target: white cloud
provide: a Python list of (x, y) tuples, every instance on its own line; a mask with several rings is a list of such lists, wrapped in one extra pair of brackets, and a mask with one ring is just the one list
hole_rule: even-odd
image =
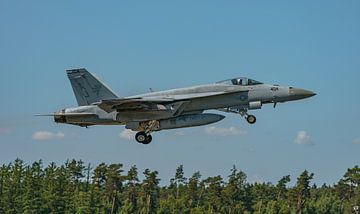
[(360, 145), (360, 137), (358, 138), (357, 138), (352, 141), (354, 143), (352, 144), (356, 144)]
[(206, 134), (211, 135), (223, 136), (234, 135), (242, 135), (246, 133), (246, 132), (237, 128), (232, 126), (227, 128), (223, 127), (209, 126), (211, 127), (206, 127), (204, 131), (205, 131)]
[(53, 133), (54, 132), (42, 131), (37, 131), (32, 135), (32, 139), (40, 141), (55, 140), (60, 140), (64, 138), (65, 136), (65, 134), (61, 132)]
[(298, 132), (296, 138), (294, 140), (295, 143), (301, 145), (314, 145), (314, 143), (312, 139), (311, 138), (311, 137), (306, 131), (302, 130)]
[(136, 132), (133, 131), (129, 129), (125, 129), (119, 133), (119, 137), (126, 140), (133, 140), (135, 137)]

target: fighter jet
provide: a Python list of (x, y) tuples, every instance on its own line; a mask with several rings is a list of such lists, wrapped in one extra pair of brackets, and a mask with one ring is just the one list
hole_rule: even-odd
[(69, 79), (78, 104), (77, 107), (63, 109), (47, 116), (53, 116), (56, 123), (62, 123), (76, 125), (83, 127), (95, 125), (125, 125), (125, 129), (130, 129), (137, 132), (135, 138), (137, 142), (144, 144), (149, 144), (152, 140), (151, 133), (163, 130), (200, 126), (214, 123), (226, 118), (222, 114), (206, 113), (207, 110), (216, 110), (238, 114), (246, 119), (249, 124), (254, 124), (256, 121), (256, 117), (248, 113), (249, 110), (261, 109), (262, 105), (267, 104), (271, 104), (275, 107), (277, 103), (282, 103), (307, 98), (316, 95), (313, 91), (297, 88), (263, 83), (246, 77), (239, 77), (209, 84), (147, 93), (133, 96), (123, 97), (117, 96), (112, 90), (96, 77), (83, 68), (67, 70), (66, 72)]

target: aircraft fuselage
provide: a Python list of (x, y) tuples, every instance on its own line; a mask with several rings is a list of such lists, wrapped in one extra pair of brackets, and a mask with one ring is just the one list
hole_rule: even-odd
[(239, 114), (245, 117), (248, 123), (252, 124), (256, 122), (256, 116), (248, 114), (248, 110), (260, 109), (265, 104), (274, 104), (280, 103), (307, 98), (316, 95), (312, 91), (296, 88), (262, 83), (252, 79), (241, 77), (210, 84), (168, 90), (149, 93), (126, 97), (119, 97), (108, 87), (85, 69), (74, 69), (66, 71), (79, 106), (77, 107), (63, 109), (53, 114), (55, 122), (82, 126), (101, 125), (126, 125), (126, 128), (137, 132), (136, 139), (139, 143), (148, 144), (153, 139), (149, 133), (166, 129), (172, 129), (205, 125), (217, 122), (225, 118), (223, 115), (211, 113), (204, 113), (204, 111), (211, 110), (215, 110)]

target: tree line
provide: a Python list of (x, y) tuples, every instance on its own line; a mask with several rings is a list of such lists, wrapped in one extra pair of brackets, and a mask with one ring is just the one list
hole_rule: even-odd
[(96, 166), (92, 166), (79, 160), (69, 160), (60, 166), (54, 163), (44, 166), (41, 160), (28, 165), (21, 160), (17, 158), (14, 162), (0, 166), (0, 213), (139, 213), (143, 214), (158, 213), (187, 213), (191, 214), (210, 213), (267, 213), (356, 213), (357, 205), (360, 205), (360, 168), (356, 166), (347, 170), (344, 175), (336, 184), (318, 186), (310, 184), (314, 174), (305, 170), (297, 177), (295, 186), (289, 186), (290, 175), (283, 176), (275, 185), (269, 182), (248, 183), (246, 174), (234, 166), (229, 172), (228, 178), (217, 176), (202, 178), (200, 172), (195, 172), (188, 179), (184, 175), (184, 170), (182, 164), (175, 170), (175, 174), (168, 185), (163, 186), (159, 185), (160, 178), (157, 171), (144, 170), (142, 180), (139, 179), (139, 173), (136, 166), (132, 166), (128, 171), (124, 171), (122, 164), (108, 164), (102, 163)]

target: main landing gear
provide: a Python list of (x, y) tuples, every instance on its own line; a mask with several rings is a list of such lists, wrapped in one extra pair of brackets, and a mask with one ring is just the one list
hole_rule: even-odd
[(140, 124), (141, 129), (139, 130), (145, 130), (138, 132), (135, 136), (135, 138), (138, 143), (147, 144), (151, 143), (152, 139), (152, 136), (149, 134), (154, 131), (159, 130), (159, 121), (153, 120), (149, 121), (143, 122)]
[(146, 132), (138, 132), (135, 136), (136, 141), (143, 144), (149, 144), (152, 140), (152, 136), (149, 134), (144, 133)]

